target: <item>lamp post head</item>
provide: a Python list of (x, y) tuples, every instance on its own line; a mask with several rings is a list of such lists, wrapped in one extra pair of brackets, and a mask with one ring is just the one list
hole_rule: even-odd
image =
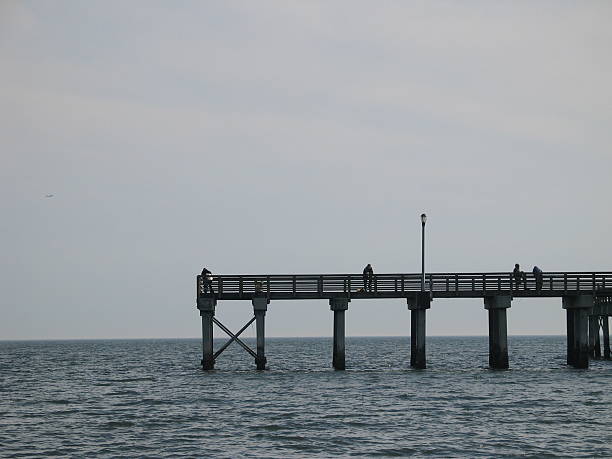
[(420, 217), (421, 219), (422, 225), (425, 225), (427, 218), (426, 214), (424, 213), (422, 213)]

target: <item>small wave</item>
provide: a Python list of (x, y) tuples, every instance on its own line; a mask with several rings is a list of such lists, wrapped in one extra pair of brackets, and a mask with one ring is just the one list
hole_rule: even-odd
[(112, 383), (121, 383), (131, 382), (152, 381), (156, 381), (156, 378), (152, 377), (133, 377), (131, 378), (110, 379), (104, 380), (104, 381)]
[(345, 421), (343, 424), (349, 427), (355, 427), (370, 426), (371, 424), (372, 423), (357, 421)]
[(272, 425), (261, 425), (259, 426), (255, 426), (251, 427), (255, 430), (272, 431), (278, 431), (283, 430), (287, 428), (286, 426)]
[(141, 394), (137, 391), (131, 390), (124, 390), (122, 391), (114, 391), (109, 393), (108, 395), (111, 396), (116, 396), (133, 395), (137, 395)]
[(368, 455), (373, 456), (389, 456), (402, 457), (414, 455), (417, 451), (411, 448), (385, 448), (372, 452), (368, 452)]
[(51, 412), (50, 415), (56, 416), (56, 415), (60, 416), (64, 416), (69, 415), (80, 413), (80, 410), (78, 409), (62, 409), (64, 410), (59, 410)]
[(48, 400), (44, 402), (47, 403), (54, 405), (67, 405), (73, 402), (70, 402), (72, 401), (62, 399), (59, 399), (55, 400)]
[(308, 438), (298, 435), (281, 435), (277, 434), (271, 437), (265, 433), (257, 433), (252, 436), (255, 438), (272, 438), (276, 441), (283, 442), (304, 442)]
[(130, 427), (134, 426), (134, 423), (130, 421), (110, 421), (105, 424), (105, 427), (109, 429), (121, 428), (126, 427)]
[[(159, 418), (152, 420), (147, 420), (142, 423), (143, 427), (149, 428), (162, 427), (170, 425), (175, 425), (192, 421), (190, 420), (186, 420), (182, 418), (177, 418), (173, 417), (171, 418)], [(202, 432), (201, 431), (198, 427), (198, 432)]]
[(47, 400), (31, 400), (23, 401), (20, 405), (27, 406), (38, 406), (43, 404), (60, 405), (67, 405), (73, 403), (72, 401), (64, 399), (51, 399)]
[(171, 403), (165, 400), (153, 399), (142, 399), (140, 400), (131, 401), (115, 403), (113, 406), (119, 407), (140, 406), (144, 406), (163, 405)]

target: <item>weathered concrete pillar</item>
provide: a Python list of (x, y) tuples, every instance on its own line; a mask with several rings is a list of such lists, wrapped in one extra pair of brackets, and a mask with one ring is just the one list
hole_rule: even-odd
[(507, 337), (507, 314), (506, 310), (511, 307), (512, 296), (489, 296), (484, 298), (484, 308), (488, 310), (489, 332), (489, 366), (493, 369), (509, 369), (509, 363)]
[(575, 356), (574, 337), (574, 315), (573, 311), (568, 309), (566, 312), (566, 318), (567, 340), (567, 364), (572, 365), (576, 358)]
[(330, 308), (334, 313), (333, 338), (333, 352), (332, 364), (335, 370), (345, 370), (345, 311), (348, 310), (348, 304), (351, 300), (347, 298), (332, 298), (329, 300)]
[(568, 350), (567, 354), (568, 360), (568, 364), (576, 368), (588, 368), (589, 364), (588, 339), (588, 316), (589, 312), (593, 306), (593, 295), (578, 295), (576, 296), (564, 296), (562, 299), (562, 307), (567, 310), (568, 344)]
[(608, 316), (602, 316), (602, 322), (603, 348), (603, 353), (604, 359), (610, 359), (611, 357), (610, 343), (609, 326), (609, 320)]
[(213, 344), (213, 317), (214, 317), (217, 300), (209, 298), (198, 298), (198, 304), (197, 304), (202, 320), (202, 342), (203, 356), (201, 362), (203, 370), (210, 370), (214, 369)]
[(412, 368), (422, 369), (426, 369), (426, 351), (425, 347), (426, 339), (426, 310), (430, 308), (431, 304), (431, 296), (429, 292), (418, 292), (407, 298), (408, 309), (411, 311), (411, 349), (410, 364)]
[(265, 356), (265, 316), (269, 302), (269, 300), (265, 297), (252, 298), (252, 303), (256, 320), (256, 351), (257, 357), (255, 358), (257, 370), (265, 370), (267, 360)]
[(594, 358), (595, 356), (595, 321), (599, 318), (590, 315), (588, 318), (588, 347), (589, 357)]
[(595, 358), (600, 360), (602, 356), (601, 351), (601, 343), (599, 330), (600, 328), (599, 318), (598, 316), (595, 324), (596, 328), (595, 333), (596, 331), (595, 338)]
[(597, 359), (601, 359), (601, 346), (599, 332), (600, 323), (598, 315), (591, 315), (588, 317), (589, 327), (589, 354), (591, 358)]

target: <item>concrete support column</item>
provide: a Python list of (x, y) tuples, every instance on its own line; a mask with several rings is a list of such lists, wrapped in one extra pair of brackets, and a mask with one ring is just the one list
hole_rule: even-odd
[(600, 324), (598, 315), (592, 315), (588, 317), (589, 325), (589, 354), (591, 358), (597, 359), (601, 359), (601, 345), (600, 341), (599, 328)]
[(588, 333), (588, 315), (593, 306), (593, 295), (578, 295), (576, 296), (566, 296), (562, 298), (562, 307), (567, 310), (568, 347), (567, 356), (567, 361), (568, 365), (578, 368), (588, 368), (589, 364)]
[(345, 311), (348, 310), (348, 304), (351, 300), (347, 298), (333, 298), (329, 300), (330, 308), (334, 313), (333, 338), (333, 350), (332, 364), (335, 370), (345, 370)]
[(410, 364), (412, 368), (422, 369), (426, 369), (426, 350), (425, 346), (426, 340), (426, 310), (430, 308), (431, 304), (431, 296), (429, 292), (418, 292), (407, 298), (408, 309), (411, 311), (411, 349)]
[(602, 356), (601, 351), (601, 345), (600, 334), (599, 332), (600, 328), (599, 317), (596, 317), (595, 326), (595, 357), (597, 359), (601, 359)]
[(567, 340), (567, 364), (572, 365), (576, 358), (575, 356), (574, 337), (574, 314), (572, 310), (566, 310), (566, 318)]
[(591, 358), (595, 358), (595, 322), (598, 318), (595, 316), (588, 316), (588, 351)]
[(608, 316), (602, 316), (602, 323), (603, 345), (603, 353), (604, 359), (610, 359), (611, 357), (610, 345), (609, 324), (609, 320)]
[(252, 303), (256, 320), (256, 352), (257, 356), (255, 360), (256, 364), (257, 370), (265, 370), (267, 360), (265, 356), (265, 316), (269, 300), (265, 297), (252, 298)]
[(203, 370), (210, 370), (214, 369), (213, 344), (213, 317), (214, 317), (217, 300), (208, 298), (198, 298), (198, 307), (202, 320), (202, 344), (203, 356), (201, 362)]
[(507, 314), (506, 310), (511, 307), (512, 298), (509, 296), (492, 296), (484, 298), (484, 308), (488, 310), (489, 332), (489, 366), (493, 369), (509, 369), (509, 363), (507, 337)]

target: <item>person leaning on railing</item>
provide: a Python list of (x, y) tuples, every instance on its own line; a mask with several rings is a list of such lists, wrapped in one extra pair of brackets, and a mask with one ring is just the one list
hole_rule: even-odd
[(517, 288), (521, 288), (520, 287), (521, 280), (523, 283), (526, 290), (527, 288), (527, 283), (526, 276), (525, 272), (520, 270), (520, 267), (518, 263), (516, 263), (513, 272), (513, 277), (516, 283)]
[(364, 291), (372, 291), (373, 267), (368, 263), (366, 267), (364, 268), (363, 273), (363, 285)]
[(214, 294), (214, 292), (212, 284), (212, 272), (205, 267), (204, 267), (202, 271), (201, 276), (203, 284), (203, 293), (206, 294), (209, 289), (211, 294)]
[(543, 273), (541, 269), (537, 266), (534, 266), (532, 271), (535, 279), (536, 287), (536, 292), (541, 292), (543, 284)]

